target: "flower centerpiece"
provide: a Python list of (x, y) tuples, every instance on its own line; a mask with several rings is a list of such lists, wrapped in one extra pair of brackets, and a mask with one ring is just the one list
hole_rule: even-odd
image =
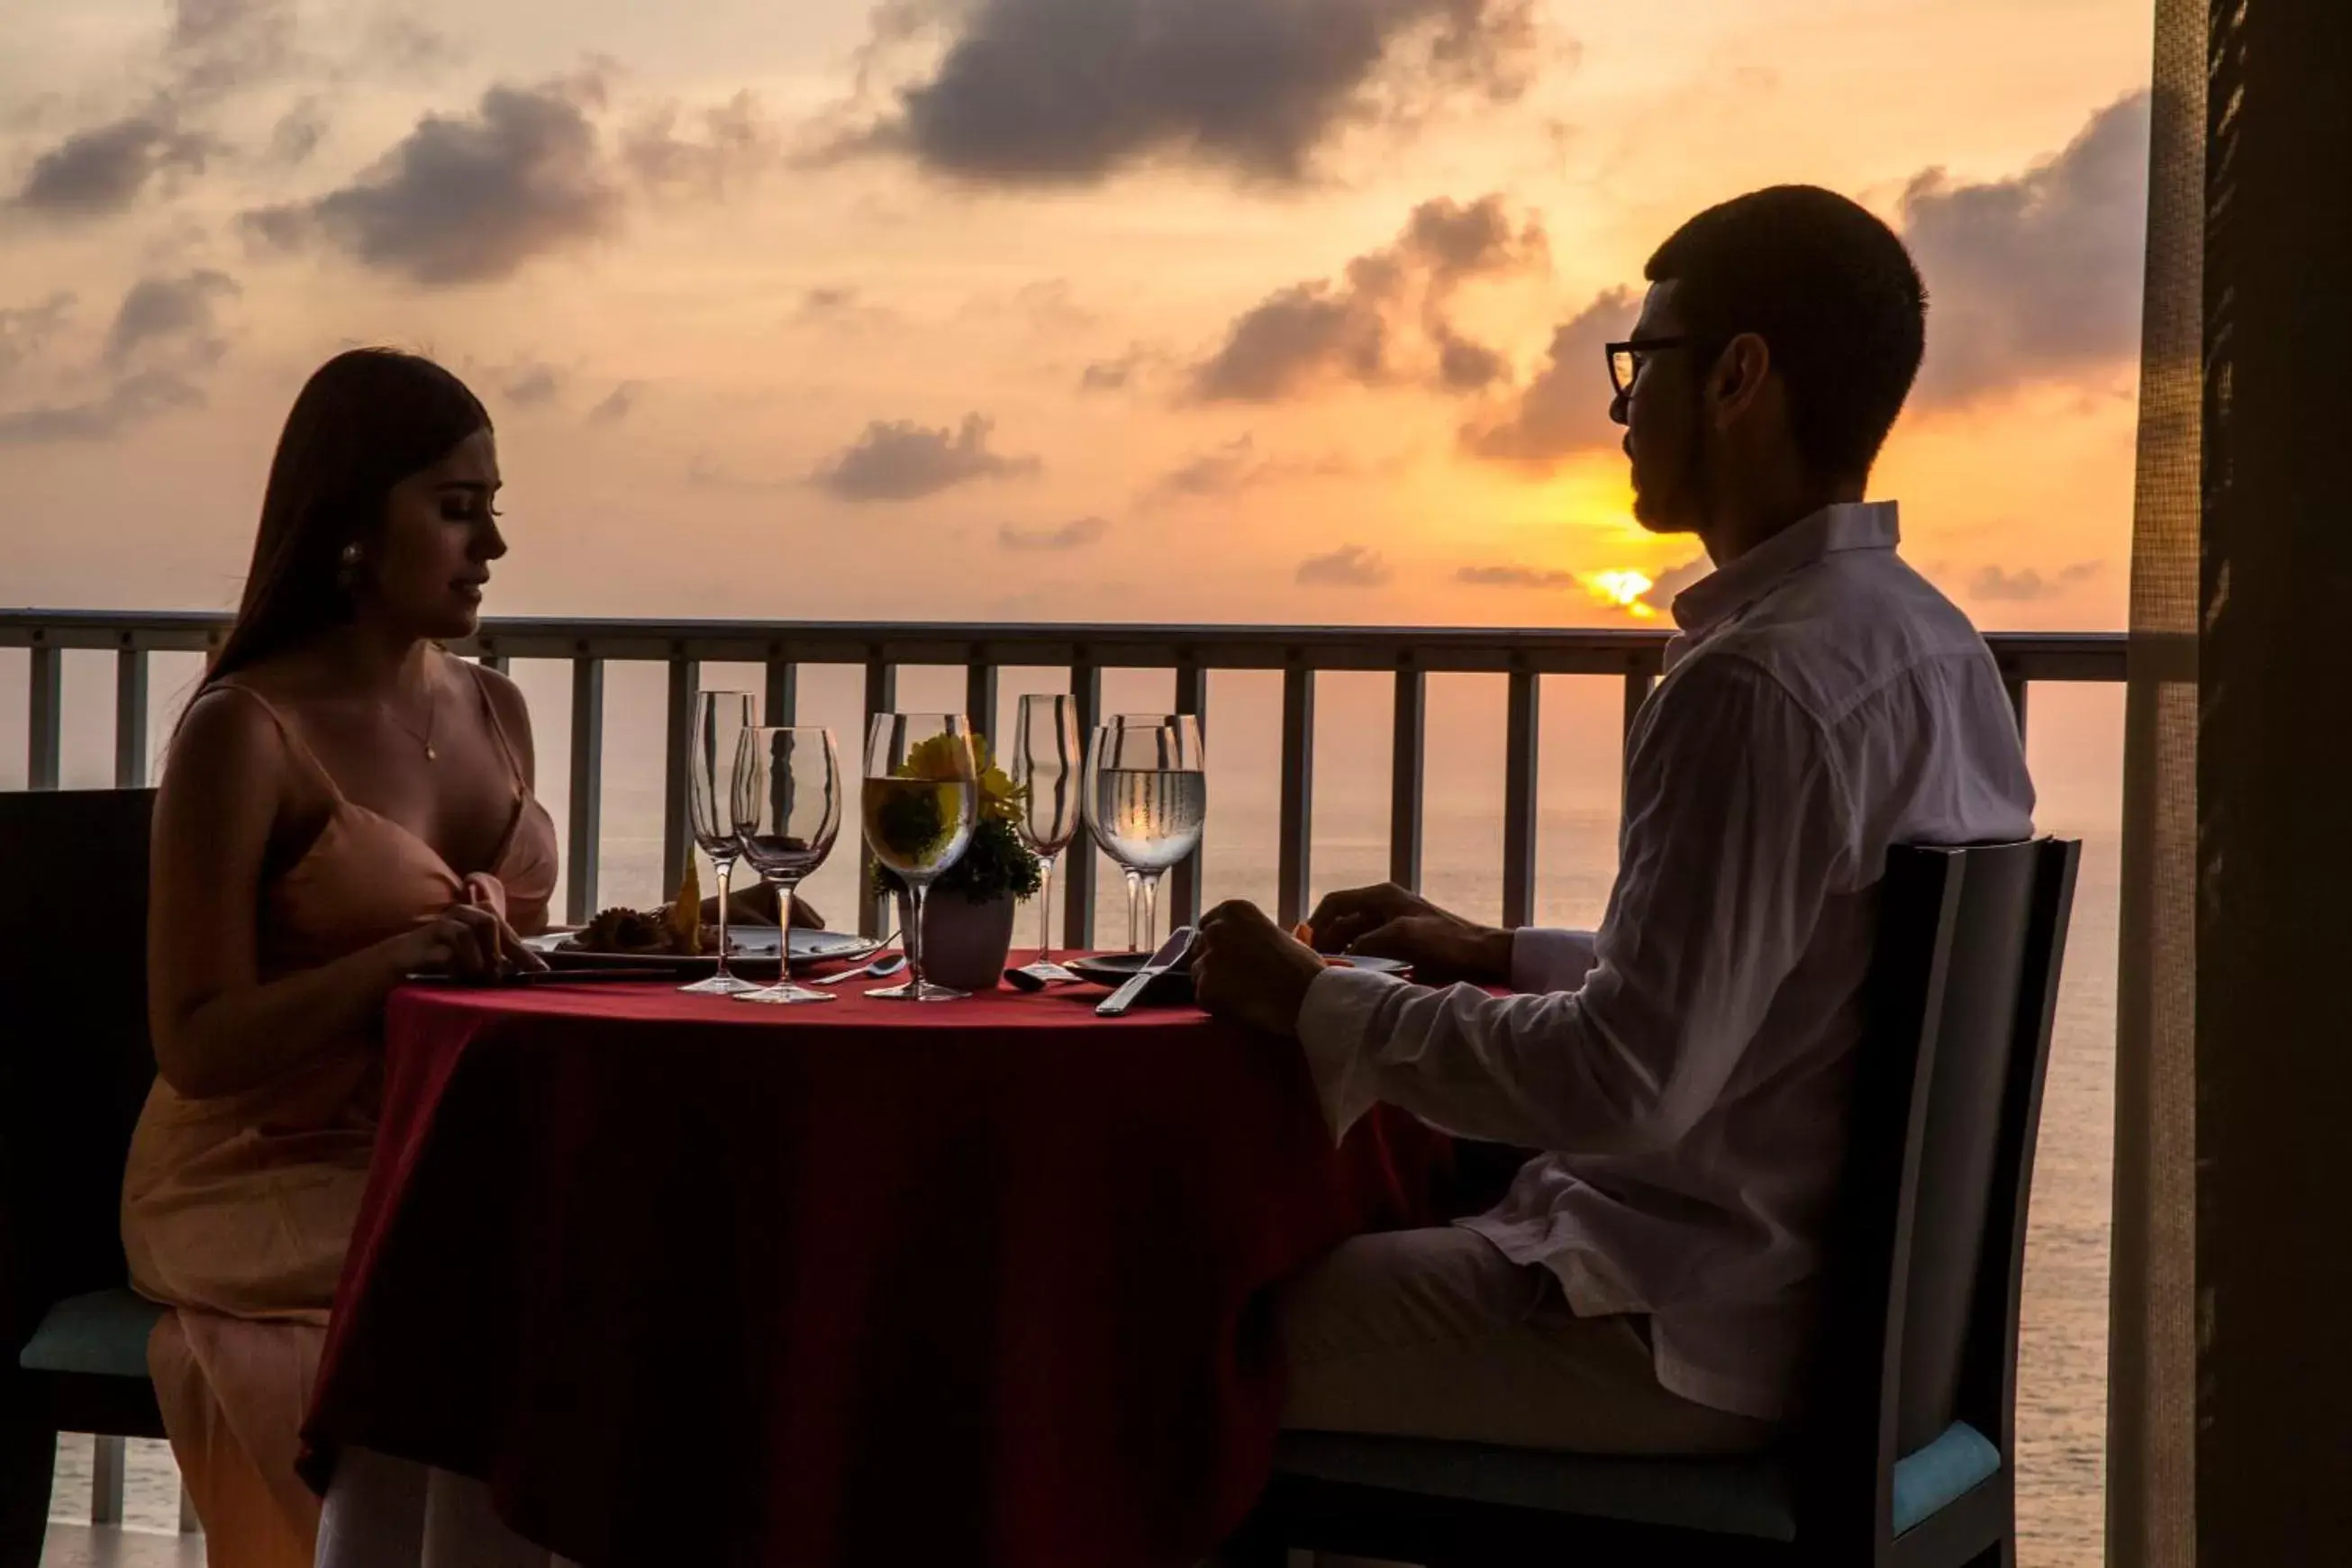
[[(971, 741), (977, 788), (974, 828), (961, 858), (931, 885), (926, 901), (922, 936), (926, 972), (940, 983), (961, 989), (986, 989), (997, 984), (1010, 951), (1015, 903), (1036, 894), (1041, 884), (1041, 862), (1021, 841), (1017, 831), (1027, 792), (993, 762), (986, 737), (974, 734)], [(898, 771), (903, 777), (953, 781), (960, 776), (951, 748), (958, 741), (944, 734), (913, 748)], [(906, 888), (897, 874), (879, 863), (873, 868), (877, 891), (901, 898)]]

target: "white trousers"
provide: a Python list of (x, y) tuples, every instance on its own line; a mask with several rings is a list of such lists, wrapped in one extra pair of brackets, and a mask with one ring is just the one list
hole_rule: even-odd
[(486, 1485), (475, 1479), (363, 1448), (346, 1448), (339, 1454), (321, 1517), (316, 1568), (574, 1568), (568, 1561), (518, 1536), (497, 1517)]

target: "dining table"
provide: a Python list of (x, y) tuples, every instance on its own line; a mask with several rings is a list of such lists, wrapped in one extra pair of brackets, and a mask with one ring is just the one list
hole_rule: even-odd
[(1334, 1145), (1297, 1047), (1216, 1020), (1181, 999), (1097, 1019), (1098, 988), (990, 991), (937, 1005), (867, 999), (885, 980), (852, 981), (834, 1004), (772, 1009), (677, 992), (673, 982), (614, 981), (508, 986), (411, 985), (394, 993), (385, 1016), (383, 1115), (306, 1427), (305, 1477), (323, 1491), (340, 1449), (356, 1445), (481, 1479), (510, 1530), (588, 1568), (661, 1563), (1172, 1568), (1198, 1562), (1244, 1517), (1267, 1475), (1283, 1392), (1274, 1286), (1354, 1232), (1431, 1221), (1453, 1157), (1442, 1134), (1383, 1109)]

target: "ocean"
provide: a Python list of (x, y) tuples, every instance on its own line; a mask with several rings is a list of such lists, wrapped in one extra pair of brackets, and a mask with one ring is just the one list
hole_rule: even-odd
[[(2018, 1501), (2021, 1568), (2096, 1568), (2103, 1559), (2103, 1461), (2117, 895), (2121, 698), (2116, 687), (2035, 688), (2030, 752), (2042, 800), (2039, 827), (2084, 842), (2035, 1171), (2021, 1331)], [(1538, 921), (1585, 927), (1598, 922), (1614, 871), (1620, 686), (1612, 680), (1552, 676), (1545, 680), (1539, 791)], [(1423, 892), (1472, 917), (1498, 918), (1501, 900), (1502, 683), (1498, 676), (1434, 676), (1430, 684)], [(1209, 822), (1203, 854), (1205, 897), (1274, 901), (1279, 676), (1252, 672), (1213, 676), (1208, 711)], [(1340, 674), (1318, 681), (1311, 881), (1314, 893), (1383, 879), (1387, 872), (1388, 678)], [(609, 674), (599, 903), (655, 903), (676, 878), (660, 866), (661, 672), (618, 666)], [(110, 780), (111, 668), (104, 655), (68, 655), (65, 782), (99, 785)], [(542, 796), (562, 824), (569, 686), (561, 664), (516, 666), (536, 719)], [(800, 720), (835, 727), (847, 768), (861, 750), (858, 670), (804, 670)], [(177, 1495), (167, 1448), (134, 1443), (127, 1514), (134, 1529), (174, 1529)], [(21, 787), (22, 663), (0, 659), (0, 788)], [(836, 923), (854, 919), (856, 844), (846, 838), (806, 891)], [(1105, 712), (1163, 710), (1173, 695), (1166, 672), (1108, 672)], [(89, 1438), (64, 1438), (53, 1512), (87, 1519)], [(908, 670), (901, 675), (900, 708), (961, 707), (961, 670)], [(1115, 946), (1125, 933), (1124, 888), (1117, 875), (1098, 876), (1097, 943)], [(158, 658), (153, 732), (159, 743), (194, 663)], [(1005, 671), (1002, 713), (1008, 732), (1020, 691), (1057, 689), (1055, 671)], [(758, 689), (756, 671), (708, 666), (703, 685)], [(1016, 943), (1035, 943), (1035, 915), (1024, 911)]]

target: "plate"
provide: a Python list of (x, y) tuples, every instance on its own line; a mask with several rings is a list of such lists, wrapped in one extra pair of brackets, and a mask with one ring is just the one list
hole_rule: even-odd
[[(604, 969), (641, 967), (688, 976), (714, 973), (717, 963), (712, 956), (688, 956), (660, 954), (609, 954), (581, 949), (571, 945), (574, 932), (562, 930), (525, 938), (525, 945), (540, 954), (554, 968), (580, 967)], [(796, 928), (791, 932), (792, 956), (795, 966), (875, 952), (873, 942), (850, 934)], [(730, 927), (730, 963), (748, 968), (772, 967), (777, 956), (776, 929), (771, 926)]]
[[(1126, 953), (1062, 960), (1069, 969), (1089, 982), (1113, 988), (1129, 979), (1149, 960), (1150, 954)], [(1191, 989), (1189, 973), (1172, 970), (1147, 988), (1146, 997), (1156, 1002), (1189, 1000)], [(1376, 973), (1389, 974), (1402, 977), (1410, 975), (1411, 966), (1400, 960), (1365, 956), (1326, 956), (1328, 961)]]

